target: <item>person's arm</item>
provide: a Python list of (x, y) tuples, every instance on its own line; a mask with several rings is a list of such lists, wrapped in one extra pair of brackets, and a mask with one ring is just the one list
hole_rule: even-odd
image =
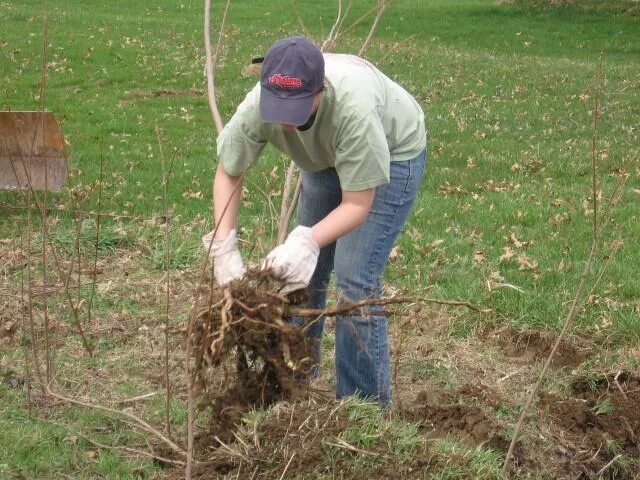
[(213, 209), (214, 223), (217, 227), (216, 239), (224, 239), (236, 228), (238, 213), (240, 205), (242, 182), (242, 173), (256, 162), (267, 142), (263, 123), (260, 119), (258, 111), (259, 84), (258, 82), (241, 103), (232, 117), (217, 138), (217, 151), (218, 163), (213, 183)]
[(281, 293), (287, 293), (307, 286), (315, 269), (320, 249), (336, 240), (362, 224), (369, 212), (375, 196), (375, 188), (354, 192), (348, 191), (343, 191), (342, 203), (313, 227), (298, 226), (290, 233), (284, 243), (276, 247), (267, 255), (263, 267), (271, 270), (274, 275), (285, 281), (285, 285), (281, 288)]
[(202, 237), (202, 243), (205, 250), (209, 255), (212, 262), (212, 273), (220, 287), (226, 285), (235, 279), (243, 276), (246, 271), (237, 243), (236, 226), (242, 187), (242, 176), (231, 176), (224, 169), (221, 164), (218, 164), (214, 180), (213, 201), (214, 218), (216, 229)]
[(360, 191), (342, 191), (342, 201), (339, 206), (332, 211), (327, 216), (312, 227), (312, 238), (318, 245), (321, 248), (333, 242), (342, 236), (351, 231), (363, 223), (369, 213), (375, 197), (375, 188), (371, 188)]
[(214, 221), (217, 228), (215, 239), (224, 239), (228, 237), (231, 231), (236, 229), (237, 220), (241, 197), (243, 177), (229, 175), (225, 170), (221, 163), (218, 163), (213, 185), (213, 201)]

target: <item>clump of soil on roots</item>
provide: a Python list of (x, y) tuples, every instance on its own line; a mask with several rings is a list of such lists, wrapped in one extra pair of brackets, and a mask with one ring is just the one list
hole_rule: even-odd
[(210, 430), (220, 439), (232, 438), (233, 430), (246, 412), (253, 408), (269, 406), (279, 401), (303, 399), (308, 395), (308, 388), (302, 379), (308, 376), (313, 366), (313, 346), (304, 334), (304, 329), (290, 324), (288, 320), (288, 312), (291, 307), (304, 299), (304, 293), (299, 292), (288, 295), (280, 295), (277, 290), (281, 285), (268, 272), (251, 271), (244, 278), (235, 281), (225, 288), (211, 286), (202, 296), (201, 305), (191, 329), (190, 338), (192, 346), (194, 389), (201, 410), (209, 410), (211, 415)]

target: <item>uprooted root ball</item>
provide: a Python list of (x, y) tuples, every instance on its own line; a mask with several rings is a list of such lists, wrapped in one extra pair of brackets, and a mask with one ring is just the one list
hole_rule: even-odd
[(223, 288), (214, 286), (207, 291), (200, 303), (201, 307), (191, 328), (192, 356), (194, 360), (194, 381), (195, 391), (201, 409), (211, 408), (212, 422), (218, 432), (231, 430), (248, 409), (267, 406), (281, 400), (299, 399), (307, 395), (307, 389), (303, 379), (309, 375), (314, 365), (313, 348), (310, 340), (306, 338), (303, 328), (290, 324), (287, 315), (288, 308), (297, 301), (295, 293), (288, 296), (278, 293), (279, 282), (263, 271), (249, 271), (246, 276)]

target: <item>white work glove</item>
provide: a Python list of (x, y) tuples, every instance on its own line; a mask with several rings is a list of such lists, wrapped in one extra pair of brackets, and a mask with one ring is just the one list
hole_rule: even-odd
[(241, 255), (238, 248), (236, 230), (232, 230), (227, 238), (220, 240), (212, 240), (214, 231), (202, 237), (202, 242), (205, 249), (209, 254), (213, 264), (213, 272), (216, 282), (221, 286), (225, 286), (233, 280), (242, 277), (246, 271)]
[(270, 269), (274, 275), (284, 281), (285, 285), (280, 292), (284, 294), (306, 287), (309, 283), (317, 263), (319, 252), (319, 245), (313, 240), (311, 228), (302, 226), (298, 226), (290, 233), (285, 242), (272, 250), (267, 256), (263, 264), (263, 269)]

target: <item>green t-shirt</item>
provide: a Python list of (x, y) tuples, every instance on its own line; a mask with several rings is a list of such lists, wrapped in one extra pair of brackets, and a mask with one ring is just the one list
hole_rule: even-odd
[(231, 175), (240, 175), (256, 161), (268, 141), (290, 157), (302, 170), (314, 172), (334, 167), (340, 179), (341, 188), (346, 191), (358, 191), (388, 183), (390, 161), (406, 161), (417, 156), (426, 146), (424, 113), (414, 98), (367, 61), (351, 55), (325, 54), (325, 74), (326, 84), (313, 125), (305, 131), (284, 132), (280, 125), (263, 122), (259, 114), (260, 84), (256, 85), (247, 95), (217, 139), (217, 154), (226, 172)]

